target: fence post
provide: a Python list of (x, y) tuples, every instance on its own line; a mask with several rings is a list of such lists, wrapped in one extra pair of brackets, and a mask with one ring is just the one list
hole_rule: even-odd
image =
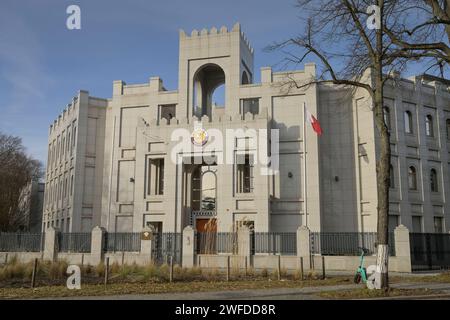
[(297, 230), (297, 256), (305, 259), (302, 260), (305, 261), (310, 261), (309, 264), (309, 269), (311, 269), (311, 263), (310, 259), (311, 255), (310, 240), (310, 229), (305, 226), (300, 226)]
[(46, 231), (45, 236), (44, 250), (44, 254), (43, 256), (44, 260), (55, 261), (57, 257), (57, 245), (56, 247), (57, 241), (58, 229), (53, 227), (49, 227)]
[(304, 279), (304, 264), (303, 257), (300, 257), (300, 275), (302, 282)]
[(238, 255), (242, 257), (246, 257), (250, 262), (251, 250), (251, 233), (249, 228), (245, 225), (244, 225), (240, 227), (237, 233), (238, 241)]
[(140, 254), (145, 256), (146, 258), (147, 256), (150, 263), (152, 261), (152, 257), (153, 247), (155, 243), (154, 236), (155, 238), (155, 230), (153, 226), (147, 226), (142, 230), (141, 235), (140, 250)]
[(187, 226), (183, 229), (182, 240), (182, 266), (186, 268), (190, 268), (194, 267), (195, 261), (195, 254), (196, 256), (195, 247), (195, 243), (196, 239), (195, 234), (195, 229), (191, 226)]
[(91, 233), (91, 255), (90, 264), (95, 265), (100, 264), (103, 260), (104, 249), (103, 251), (104, 244), (104, 235), (106, 231), (102, 228), (98, 226), (97, 226), (95, 227), (94, 227)]
[(109, 257), (107, 257), (106, 260), (105, 267), (104, 284), (106, 286), (108, 282), (109, 276)]
[(170, 270), (169, 268), (169, 282), (173, 282), (173, 274), (174, 270), (173, 265), (173, 256), (171, 255), (169, 259), (169, 264), (170, 262), (169, 266)]
[(409, 229), (403, 225), (399, 225), (399, 226), (395, 228), (394, 232), (395, 242), (395, 254), (397, 258), (398, 262), (398, 272), (412, 272), (411, 259), (410, 244)]
[(281, 255), (278, 255), (277, 266), (277, 277), (280, 282), (281, 279)]
[(37, 273), (38, 259), (36, 258), (35, 257), (34, 262), (32, 274), (31, 284), (31, 288), (35, 288), (36, 278)]
[(325, 256), (322, 256), (322, 280), (325, 280), (326, 276), (325, 261)]
[(231, 258), (228, 254), (227, 259), (227, 263), (226, 276), (226, 280), (227, 282), (230, 281), (230, 258)]

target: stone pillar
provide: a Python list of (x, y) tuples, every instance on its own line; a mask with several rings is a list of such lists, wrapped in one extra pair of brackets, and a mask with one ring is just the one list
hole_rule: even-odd
[(51, 227), (45, 231), (44, 250), (43, 258), (44, 260), (55, 261), (57, 257), (57, 236), (59, 231), (57, 228)]
[(187, 226), (183, 229), (182, 240), (182, 266), (187, 268), (191, 268), (194, 266), (195, 262), (195, 240), (196, 242), (195, 233), (195, 229), (191, 226)]
[(155, 230), (153, 226), (149, 226), (151, 227), (146, 227), (142, 230), (141, 237), (141, 248), (140, 252), (142, 255), (146, 255), (151, 256), (153, 250), (153, 246), (155, 242), (154, 239), (155, 234)]
[(94, 227), (91, 233), (91, 257), (90, 264), (92, 265), (96, 265), (100, 264), (103, 260), (103, 256), (104, 252), (103, 250), (104, 244), (104, 235), (106, 231), (102, 228), (98, 226), (97, 226), (95, 227)]
[(247, 261), (250, 261), (251, 253), (251, 238), (250, 240), (251, 234), (250, 230), (247, 226), (243, 225), (238, 230), (237, 236), (238, 238), (238, 255), (245, 259), (245, 257), (247, 257)]
[(394, 232), (395, 242), (395, 255), (398, 261), (398, 265), (397, 270), (399, 272), (412, 272), (411, 261), (409, 232), (408, 228), (403, 225), (399, 225), (399, 226), (395, 228)]
[[(297, 230), (297, 257), (302, 257), (303, 258), (303, 262), (305, 267), (311, 268), (311, 264), (310, 257), (311, 259), (310, 238), (310, 231), (308, 227), (304, 226), (300, 226)], [(298, 262), (300, 265), (300, 258)]]

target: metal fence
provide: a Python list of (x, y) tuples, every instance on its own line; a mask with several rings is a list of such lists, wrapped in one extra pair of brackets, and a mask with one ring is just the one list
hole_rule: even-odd
[(294, 232), (290, 233), (264, 232), (256, 232), (251, 234), (251, 250), (252, 254), (268, 254), (291, 255), (297, 255), (297, 234)]
[(152, 255), (155, 262), (159, 264), (168, 262), (169, 257), (173, 257), (173, 263), (177, 264), (181, 264), (182, 246), (182, 233), (164, 232), (166, 233), (159, 233), (155, 234), (153, 238), (155, 242), (153, 246), (153, 250)]
[(91, 233), (58, 233), (57, 238), (57, 248), (58, 252), (66, 252), (83, 253), (87, 253), (91, 251)]
[(410, 233), (410, 243), (411, 263), (412, 271), (433, 270), (450, 269), (450, 234), (413, 233)]
[(137, 232), (133, 233), (104, 233), (104, 251), (111, 252), (140, 252), (141, 246), (141, 233)]
[[(376, 254), (377, 240), (377, 233), (372, 232), (362, 233), (358, 232), (340, 233), (311, 232), (311, 254), (332, 255), (339, 255), (356, 256), (361, 254), (361, 247), (362, 247), (368, 250), (367, 256)], [(391, 256), (395, 256), (394, 233), (389, 233), (389, 250)]]
[(196, 232), (196, 250), (197, 254), (210, 254), (225, 253), (238, 254), (238, 238), (236, 232)]
[(45, 235), (44, 233), (0, 233), (0, 252), (38, 252), (43, 250)]

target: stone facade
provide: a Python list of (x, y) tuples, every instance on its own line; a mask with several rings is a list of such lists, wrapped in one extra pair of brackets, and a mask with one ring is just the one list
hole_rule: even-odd
[[(295, 232), (302, 225), (313, 231), (338, 232), (375, 231), (377, 198), (376, 185), (376, 165), (378, 142), (370, 101), (365, 92), (331, 85), (311, 85), (300, 88), (290, 85), (294, 79), (297, 83), (305, 83), (316, 76), (315, 64), (306, 64), (304, 70), (274, 73), (270, 68), (261, 68), (261, 83), (254, 83), (253, 50), (238, 23), (229, 32), (226, 28), (194, 31), (189, 36), (180, 30), (178, 90), (167, 91), (159, 77), (152, 77), (146, 84), (128, 85), (121, 81), (114, 81), (112, 99), (93, 98), (83, 90), (50, 127), (49, 148), (43, 228), (54, 226), (63, 231), (91, 231), (94, 226), (99, 226), (110, 232), (139, 232), (145, 227), (152, 227), (158, 232), (181, 232), (189, 224), (198, 229), (230, 231), (244, 225), (261, 232)], [(391, 128), (393, 178), (391, 200), (391, 231), (400, 223), (417, 232), (447, 231), (444, 218), (450, 211), (447, 199), (450, 194), (449, 168), (450, 134), (450, 96), (445, 81), (422, 76), (411, 80), (401, 79), (388, 84), (386, 91), (387, 120)], [(195, 132), (200, 123), (202, 130), (211, 133), (215, 130), (225, 135), (229, 129), (244, 129), (244, 136), (234, 137), (232, 146), (209, 150), (207, 142), (203, 148), (177, 151), (176, 156), (180, 162), (174, 162), (172, 156), (178, 146), (177, 131)], [(262, 130), (279, 129), (279, 171), (274, 175), (259, 174), (264, 167), (251, 156), (254, 137), (246, 133), (249, 129)], [(304, 120), (303, 104), (320, 120), (324, 133), (320, 138)], [(221, 85), (225, 86), (223, 107), (214, 103), (213, 93)], [(229, 152), (244, 163), (227, 164), (215, 160)], [(196, 161), (201, 155), (215, 157), (211, 164)]]

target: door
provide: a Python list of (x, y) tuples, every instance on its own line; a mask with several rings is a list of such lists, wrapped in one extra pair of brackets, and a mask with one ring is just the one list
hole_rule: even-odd
[(217, 252), (216, 248), (217, 234), (217, 222), (215, 218), (207, 219), (200, 219), (196, 218), (197, 240), (197, 252), (200, 254), (216, 254)]

